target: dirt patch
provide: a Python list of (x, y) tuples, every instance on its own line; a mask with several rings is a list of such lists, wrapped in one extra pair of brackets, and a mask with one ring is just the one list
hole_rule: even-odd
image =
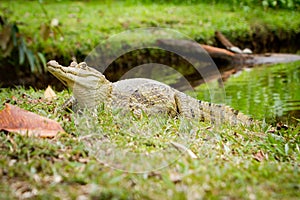
[(256, 24), (251, 27), (251, 32), (246, 35), (242, 37), (236, 38), (233, 39), (235, 45), (244, 48), (250, 48), (253, 52), (258, 53), (264, 53), (268, 52), (277, 53), (299, 53), (300, 49), (300, 32), (296, 32), (292, 31), (287, 32), (286, 30), (278, 29), (273, 29), (267, 26)]

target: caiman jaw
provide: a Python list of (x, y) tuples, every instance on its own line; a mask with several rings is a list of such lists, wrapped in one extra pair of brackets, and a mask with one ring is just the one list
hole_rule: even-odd
[(67, 86), (73, 90), (74, 97), (78, 100), (78, 104), (82, 107), (86, 106), (93, 107), (99, 104), (99, 102), (105, 102), (109, 101), (107, 99), (111, 93), (112, 89), (112, 83), (107, 80), (104, 75), (95, 69), (87, 66), (88, 65), (84, 62), (78, 64), (76, 63), (71, 63), (69, 67), (65, 67), (61, 65), (55, 61), (49, 61), (47, 64), (48, 70), (56, 77)]
[(53, 60), (47, 63), (47, 66), (50, 73), (51, 73), (62, 82), (67, 86), (72, 88), (74, 86), (85, 88), (89, 90), (93, 88), (95, 88), (99, 85), (102, 86), (100, 85), (111, 83), (107, 80), (106, 80), (105, 76), (98, 71), (94, 69), (89, 67), (83, 62), (78, 64), (72, 62), (70, 66), (69, 67), (65, 67), (61, 65), (57, 62)]
[(69, 87), (71, 87), (75, 82), (74, 77), (76, 77), (76, 72), (69, 67), (65, 67), (61, 65), (57, 62), (52, 60), (53, 61), (49, 61), (47, 64), (48, 71), (54, 75), (57, 78), (65, 85)]

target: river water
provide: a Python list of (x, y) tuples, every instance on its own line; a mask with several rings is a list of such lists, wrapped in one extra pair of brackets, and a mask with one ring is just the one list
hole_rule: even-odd
[(260, 120), (264, 120), (268, 123), (275, 123), (279, 121), (290, 124), (296, 124), (300, 125), (299, 118), (300, 120), (300, 62), (261, 66), (258, 67), (245, 69), (233, 75), (227, 80), (220, 84), (220, 81), (213, 81), (199, 86), (195, 89), (198, 99), (209, 101), (216, 103), (224, 103), (251, 116), (256, 119)]

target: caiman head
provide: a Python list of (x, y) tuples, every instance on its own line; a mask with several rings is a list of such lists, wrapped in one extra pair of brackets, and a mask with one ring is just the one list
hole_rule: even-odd
[(112, 84), (106, 79), (104, 75), (95, 69), (87, 66), (86, 62), (82, 62), (78, 64), (76, 62), (72, 62), (69, 67), (62, 66), (57, 62), (51, 59), (47, 64), (48, 71), (61, 81), (63, 84), (72, 89), (75, 97), (78, 101), (81, 106), (87, 106), (89, 107), (94, 106), (100, 102), (104, 102), (107, 100), (111, 93)]

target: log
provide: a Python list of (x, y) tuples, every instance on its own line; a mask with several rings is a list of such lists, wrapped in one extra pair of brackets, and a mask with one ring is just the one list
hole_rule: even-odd
[(215, 33), (215, 37), (218, 42), (221, 43), (222, 46), (231, 51), (235, 53), (242, 54), (250, 54), (253, 52), (249, 49), (247, 49), (247, 48), (242, 51), (240, 48), (232, 44), (221, 32), (217, 31)]
[[(223, 68), (226, 68), (226, 71), (228, 66), (232, 67), (240, 65), (244, 64), (243, 63), (244, 56), (240, 54), (236, 54), (229, 51), (225, 49), (220, 48), (202, 44), (199, 44), (192, 41), (186, 40), (165, 39), (161, 39), (157, 41), (157, 42), (160, 47), (164, 49), (168, 48), (175, 49), (179, 49), (182, 51), (186, 51), (186, 54), (190, 56), (191, 55), (200, 56), (205, 53), (208, 53), (220, 70), (222, 71)], [(199, 45), (206, 51), (199, 51)]]
[(225, 49), (223, 49), (207, 45), (205, 45), (201, 44), (201, 46), (211, 57), (214, 61), (218, 67), (222, 67), (225, 65), (234, 65), (234, 66), (243, 64), (243, 56), (239, 54), (232, 53), (232, 52)]
[(221, 32), (217, 31), (215, 33), (215, 37), (225, 48), (229, 49), (233, 47), (235, 47)]

